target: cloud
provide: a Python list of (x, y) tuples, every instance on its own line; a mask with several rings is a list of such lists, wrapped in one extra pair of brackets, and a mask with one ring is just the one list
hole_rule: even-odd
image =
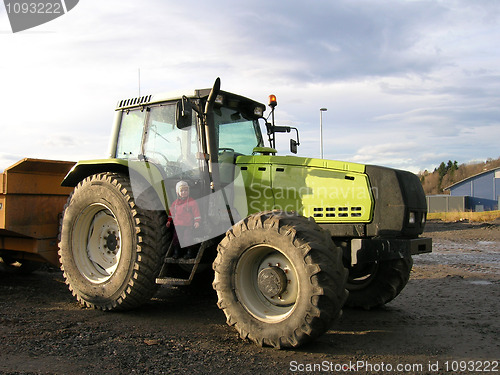
[(53, 136), (48, 136), (44, 139), (41, 142), (44, 147), (56, 147), (61, 148), (59, 147), (72, 148), (77, 146), (80, 144), (81, 146), (81, 140), (78, 140), (71, 136), (67, 135), (55, 135), (57, 136), (51, 135)]
[(18, 154), (12, 154), (0, 153), (0, 172), (1, 174), (4, 170), (18, 161), (24, 157)]
[(408, 2), (394, 1), (386, 2), (362, 1), (355, 4), (347, 1), (318, 1), (306, 3), (297, 1), (290, 1), (285, 8), (281, 3), (269, 6), (269, 11), (244, 23), (247, 35), (255, 35), (256, 40), (262, 40), (262, 51), (267, 58), (287, 64), (273, 64), (279, 67), (296, 67), (292, 72), (286, 71), (279, 72), (295, 80), (308, 82), (357, 79), (364, 77), (405, 74), (414, 71), (429, 71), (434, 66), (443, 63), (434, 50), (422, 47), (422, 27), (433, 27), (438, 25), (441, 15), (446, 12), (445, 8), (434, 2)]
[[(113, 120), (113, 108), (119, 99), (137, 96), (139, 92), (139, 68), (141, 94), (210, 87), (217, 76), (222, 77), (222, 88), (265, 102), (268, 93), (278, 94), (277, 123), (300, 127), (301, 135), (300, 155), (319, 156), (319, 108), (325, 107), (325, 153), (326, 157), (380, 163), (391, 166), (425, 168), (451, 158), (463, 162), (472, 159), (495, 157), (498, 147), (494, 134), (499, 134), (500, 50), (500, 3), (485, 0), (415, 1), (305, 1), (268, 2), (257, 0), (249, 4), (225, 0), (215, 2), (193, 1), (189, 3), (160, 0), (129, 2), (87, 0), (63, 17), (34, 29), (29, 33), (0, 33), (2, 52), (0, 71), (4, 152), (8, 155), (53, 157), (73, 160), (104, 156)], [(288, 138), (280, 140), (280, 152), (288, 153)], [(1, 27), (8, 31), (7, 17), (0, 12)]]

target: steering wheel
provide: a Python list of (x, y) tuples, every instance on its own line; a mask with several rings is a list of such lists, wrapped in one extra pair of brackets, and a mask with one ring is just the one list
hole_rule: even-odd
[[(168, 165), (169, 163), (169, 161), (167, 157), (162, 153), (155, 151), (148, 150), (146, 154), (147, 154), (146, 157), (150, 160), (149, 155), (157, 155), (163, 159), (164, 159), (165, 163), (165, 165)], [(154, 156), (153, 159), (154, 161)]]

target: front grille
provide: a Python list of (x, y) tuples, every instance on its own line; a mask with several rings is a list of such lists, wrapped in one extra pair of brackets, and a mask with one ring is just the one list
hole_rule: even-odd
[(337, 217), (341, 218), (352, 217), (362, 217), (362, 207), (357, 206), (353, 207), (347, 207), (343, 206), (341, 207), (313, 207), (313, 217), (325, 217), (330, 218)]

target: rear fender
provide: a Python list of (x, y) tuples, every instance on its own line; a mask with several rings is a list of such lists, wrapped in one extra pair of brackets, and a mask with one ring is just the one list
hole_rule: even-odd
[[(132, 161), (112, 158), (114, 159), (104, 159), (80, 161), (75, 165), (65, 177), (61, 184), (62, 186), (75, 187), (79, 182), (92, 175), (100, 173), (111, 172), (124, 174), (130, 178), (133, 191), (136, 203), (144, 205), (143, 208), (151, 210), (165, 210), (168, 206), (168, 199), (164, 182), (164, 178), (159, 167), (152, 163), (140, 161)], [(143, 199), (140, 197), (148, 197)], [(152, 194), (153, 190), (155, 194)], [(138, 203), (139, 199), (141, 203)]]
[(87, 177), (96, 174), (106, 172), (111, 172), (124, 173), (128, 175), (128, 161), (121, 159), (100, 159), (96, 160), (88, 160), (80, 161), (76, 164), (73, 167), (66, 175), (61, 183), (61, 186), (74, 187), (81, 181)]

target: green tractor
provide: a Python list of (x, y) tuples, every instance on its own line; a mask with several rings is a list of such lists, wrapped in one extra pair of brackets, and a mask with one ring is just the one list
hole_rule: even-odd
[[(66, 282), (76, 298), (86, 306), (105, 310), (132, 309), (150, 299), (161, 284), (197, 289), (212, 284), (218, 296), (218, 305), (225, 313), (228, 324), (235, 327), (242, 338), (270, 347), (296, 347), (323, 334), (340, 315), (344, 305), (369, 309), (383, 305), (397, 296), (408, 282), (412, 265), (412, 255), (431, 252), (431, 239), (421, 237), (426, 219), (426, 200), (418, 178), (412, 173), (382, 167), (302, 157), (276, 155), (275, 138), (277, 133), (297, 133), (290, 141), (291, 152), (296, 153), (299, 142), (297, 129), (272, 123), (264, 118), (265, 105), (241, 96), (220, 90), (219, 78), (212, 89), (195, 90), (194, 94), (171, 98), (148, 96), (119, 101), (107, 159), (78, 162), (66, 176), (61, 185), (74, 187), (63, 212), (59, 255)], [(181, 220), (168, 218), (176, 202), (180, 182), (189, 188), (189, 198), (199, 212), (196, 227), (181, 235)], [(180, 250), (189, 249), (190, 256), (174, 256)], [(261, 127), (266, 130), (270, 148), (266, 146)], [(277, 102), (273, 97), (270, 104), (273, 113)]]

